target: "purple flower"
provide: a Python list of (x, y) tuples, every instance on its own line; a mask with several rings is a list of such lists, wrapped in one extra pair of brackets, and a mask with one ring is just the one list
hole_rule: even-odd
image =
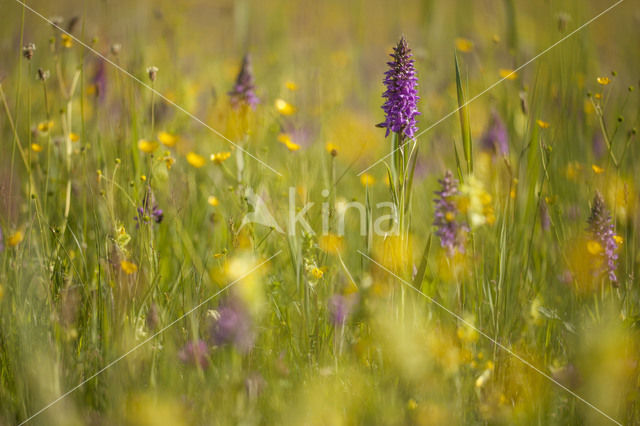
[(138, 224), (141, 222), (147, 222), (153, 219), (157, 223), (161, 223), (163, 219), (163, 210), (159, 209), (154, 195), (150, 187), (148, 187), (143, 198), (141, 206), (137, 208), (137, 216), (134, 218)]
[(481, 140), (481, 146), (486, 150), (495, 152), (501, 155), (508, 155), (509, 152), (508, 137), (507, 131), (504, 123), (498, 113), (493, 109), (488, 126)]
[(353, 305), (353, 299), (339, 294), (334, 294), (329, 300), (329, 309), (331, 322), (336, 326), (343, 325), (351, 312)]
[(588, 219), (589, 229), (594, 239), (599, 242), (603, 248), (602, 255), (605, 259), (607, 263), (607, 270), (609, 279), (613, 283), (617, 283), (616, 268), (618, 255), (617, 253), (618, 245), (614, 231), (614, 226), (612, 222), (611, 217), (604, 203), (602, 195), (598, 192), (596, 192), (591, 210), (591, 213)]
[(0, 226), (0, 251), (1, 253), (4, 249), (4, 244), (2, 228)]
[(391, 55), (393, 61), (388, 62), (390, 69), (385, 72), (384, 84), (387, 90), (382, 94), (386, 101), (382, 107), (386, 115), (384, 122), (378, 124), (377, 127), (386, 128), (385, 138), (392, 131), (398, 133), (401, 138), (413, 138), (417, 129), (415, 117), (420, 114), (417, 109), (417, 102), (419, 98), (417, 94), (417, 78), (411, 52), (404, 37), (402, 37)]
[(207, 368), (209, 363), (208, 358), (208, 349), (207, 345), (205, 341), (198, 339), (200, 340), (195, 341), (191, 341), (187, 342), (183, 348), (179, 351), (178, 356), (181, 361), (187, 364), (198, 365), (203, 369)]
[(232, 107), (236, 109), (242, 105), (246, 105), (254, 109), (256, 105), (260, 102), (255, 93), (255, 87), (251, 64), (250, 56), (246, 54), (243, 59), (240, 71), (232, 90), (228, 93)]
[(228, 298), (218, 309), (218, 316), (211, 328), (211, 338), (216, 345), (233, 344), (240, 352), (245, 353), (250, 351), (254, 344), (255, 337), (252, 328), (252, 322), (250, 314), (241, 301), (233, 298)]
[(470, 230), (467, 224), (456, 219), (459, 213), (455, 198), (459, 195), (458, 182), (453, 176), (451, 171), (447, 171), (443, 179), (439, 180), (441, 187), (441, 191), (434, 191), (438, 198), (434, 199), (435, 205), (434, 224), (437, 228), (436, 234), (440, 239), (441, 247), (446, 248), (449, 256), (454, 255), (456, 248), (460, 253), (464, 252), (465, 235)]

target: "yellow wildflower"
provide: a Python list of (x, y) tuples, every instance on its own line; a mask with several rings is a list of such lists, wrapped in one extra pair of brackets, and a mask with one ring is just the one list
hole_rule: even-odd
[(587, 249), (589, 253), (593, 255), (597, 255), (601, 253), (603, 249), (600, 243), (596, 241), (592, 240), (591, 240), (587, 242)]
[(360, 180), (361, 184), (366, 187), (369, 186), (373, 186), (375, 182), (375, 178), (371, 175), (367, 173), (365, 173), (361, 175)]
[(138, 142), (138, 147), (142, 152), (147, 153), (151, 153), (155, 151), (158, 148), (159, 144), (155, 141), (149, 141), (144, 139), (140, 139)]
[(278, 141), (284, 144), (290, 151), (294, 152), (300, 149), (300, 146), (292, 141), (289, 135), (285, 133), (282, 133), (278, 135)]
[(72, 47), (72, 39), (69, 35), (65, 34), (62, 34), (61, 37), (62, 46), (66, 48), (68, 48)]
[(323, 235), (319, 238), (318, 245), (322, 250), (328, 253), (333, 254), (341, 253), (344, 249), (344, 242), (343, 238), (337, 235), (333, 234), (327, 234)]
[(286, 101), (280, 98), (279, 98), (275, 100), (275, 106), (279, 113), (286, 116), (291, 115), (295, 112), (295, 108), (290, 104)]
[(618, 245), (622, 245), (624, 240), (623, 239), (622, 237), (618, 235), (614, 235), (613, 238), (616, 242)]
[(297, 84), (294, 82), (290, 80), (285, 82), (285, 86), (288, 90), (292, 91), (296, 91), (298, 88)]
[(550, 123), (546, 122), (542, 120), (538, 119), (536, 122), (540, 128), (545, 129), (550, 127)]
[(37, 126), (38, 131), (41, 133), (45, 134), (49, 132), (53, 127), (55, 122), (51, 121), (42, 121), (44, 122), (40, 122)]
[(229, 158), (230, 158), (231, 154), (230, 152), (219, 152), (217, 153), (211, 154), (210, 158), (212, 162), (217, 163), (215, 164), (220, 164)]
[(313, 267), (311, 270), (311, 275), (317, 280), (321, 279), (322, 278), (324, 273), (323, 272), (320, 268), (316, 267)]
[(193, 152), (189, 152), (186, 157), (187, 160), (189, 164), (196, 168), (199, 168), (205, 165), (206, 161), (205, 158), (198, 154)]
[(327, 142), (325, 146), (326, 151), (330, 154), (334, 156), (337, 155), (338, 149), (338, 147), (334, 144), (330, 142)]
[(135, 273), (138, 269), (137, 265), (134, 263), (126, 260), (122, 260), (120, 264), (121, 267), (124, 272), (128, 275)]
[(207, 200), (208, 204), (214, 207), (218, 206), (219, 205), (219, 201), (217, 197), (213, 196), (209, 196)]
[(517, 72), (513, 70), (509, 69), (500, 69), (499, 72), (500, 77), (507, 80), (515, 80), (517, 77)]
[(71, 142), (75, 142), (79, 141), (80, 137), (79, 135), (73, 132), (70, 132), (69, 135), (69, 139)]
[(14, 233), (8, 237), (7, 242), (8, 246), (14, 247), (21, 243), (23, 240), (24, 236), (21, 230), (19, 230)]
[(456, 38), (455, 41), (456, 48), (458, 51), (465, 52), (469, 52), (473, 49), (474, 45), (472, 41), (468, 39), (464, 38)]
[(32, 151), (36, 152), (37, 153), (41, 152), (43, 149), (43, 148), (40, 144), (34, 143), (32, 143), (31, 146)]
[(164, 145), (168, 147), (174, 147), (177, 141), (177, 137), (174, 135), (164, 131), (162, 131), (158, 133), (158, 140)]
[(597, 81), (600, 85), (607, 85), (609, 84), (611, 80), (607, 77), (599, 77), (598, 76)]
[(594, 164), (593, 166), (592, 164), (592, 169), (596, 174), (600, 174), (604, 172), (604, 169)]

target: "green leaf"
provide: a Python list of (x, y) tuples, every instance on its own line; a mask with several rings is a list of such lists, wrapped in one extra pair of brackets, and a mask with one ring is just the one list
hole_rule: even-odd
[(472, 145), (471, 132), (470, 128), (468, 107), (466, 104), (466, 100), (463, 88), (461, 83), (460, 72), (457, 56), (454, 52), (454, 57), (456, 76), (457, 95), (462, 136), (463, 146), (463, 150), (467, 167), (467, 173), (473, 173)]

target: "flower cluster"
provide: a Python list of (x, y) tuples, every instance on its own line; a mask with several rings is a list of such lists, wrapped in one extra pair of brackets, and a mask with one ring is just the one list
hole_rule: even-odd
[(250, 57), (247, 53), (243, 59), (240, 71), (232, 90), (228, 93), (232, 107), (236, 109), (243, 105), (249, 106), (253, 109), (259, 103), (259, 99), (255, 93), (255, 86)]
[(390, 69), (385, 72), (385, 78), (383, 82), (386, 87), (383, 97), (387, 99), (382, 108), (386, 114), (385, 121), (376, 126), (386, 128), (386, 137), (391, 131), (399, 133), (401, 137), (413, 138), (417, 129), (415, 116), (419, 115), (416, 102), (420, 99), (417, 94), (417, 78), (411, 52), (403, 36), (391, 55), (393, 61), (388, 62)]
[(251, 317), (249, 312), (242, 302), (236, 298), (230, 297), (218, 308), (210, 332), (211, 338), (214, 344), (218, 345), (233, 344), (240, 353), (247, 353), (253, 348), (255, 337), (253, 330)]
[(619, 237), (614, 233), (614, 226), (601, 194), (597, 192), (594, 198), (591, 213), (588, 219), (589, 229), (594, 239), (601, 247), (599, 251), (606, 261), (608, 276), (611, 282), (617, 283), (616, 268), (618, 255), (617, 253)]
[(451, 171), (447, 171), (443, 179), (439, 180), (441, 186), (441, 190), (434, 193), (438, 196), (434, 201), (435, 205), (434, 224), (437, 228), (436, 234), (440, 239), (441, 243), (441, 247), (446, 248), (450, 257), (454, 254), (456, 249), (461, 252), (464, 252), (464, 246), (465, 236), (469, 229), (468, 225), (464, 222), (457, 221), (457, 217), (460, 213), (455, 199), (461, 194), (458, 188), (458, 181), (454, 179)]

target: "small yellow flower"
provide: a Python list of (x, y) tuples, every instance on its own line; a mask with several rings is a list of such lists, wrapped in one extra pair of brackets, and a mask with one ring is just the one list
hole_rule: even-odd
[(509, 69), (500, 69), (499, 72), (500, 77), (507, 80), (515, 80), (518, 76), (516, 71)]
[(592, 168), (593, 172), (597, 174), (600, 174), (604, 172), (604, 169), (594, 164), (593, 163)]
[(61, 36), (61, 40), (63, 47), (68, 48), (72, 47), (72, 39), (69, 35), (65, 34), (62, 34)]
[(294, 152), (300, 149), (300, 146), (292, 141), (289, 135), (285, 133), (282, 133), (278, 135), (278, 141), (282, 143), (292, 152)]
[(206, 161), (205, 158), (200, 155), (193, 152), (189, 152), (186, 157), (187, 160), (189, 164), (196, 168), (199, 168), (205, 165)]
[(410, 410), (415, 410), (418, 406), (417, 402), (412, 398), (411, 400), (410, 398), (407, 404), (407, 408)]
[(146, 175), (142, 175), (141, 174), (140, 179), (142, 182), (146, 182), (147, 178)]
[(285, 82), (285, 86), (288, 90), (292, 91), (296, 91), (298, 88), (297, 84), (294, 82), (290, 80)]
[(294, 114), (295, 110), (295, 108), (290, 104), (286, 101), (280, 98), (279, 98), (275, 100), (275, 106), (279, 113), (283, 115), (288, 116)]
[(599, 77), (598, 76), (597, 81), (600, 85), (607, 85), (609, 84), (611, 80), (607, 77)]
[(603, 249), (600, 243), (596, 241), (592, 240), (591, 240), (587, 242), (587, 249), (589, 253), (593, 255), (597, 255), (602, 252)]
[(167, 170), (170, 170), (175, 162), (175, 159), (167, 152), (164, 157), (163, 160), (165, 163)]
[(616, 242), (618, 245), (622, 245), (624, 240), (623, 239), (622, 237), (618, 235), (614, 235), (613, 238)]
[(40, 122), (37, 126), (38, 131), (41, 133), (45, 134), (50, 131), (53, 127), (55, 122), (51, 121), (42, 121), (44, 122)]
[(164, 131), (162, 131), (158, 133), (158, 140), (164, 145), (168, 147), (174, 147), (177, 141), (177, 137), (174, 135)]
[(361, 184), (366, 187), (369, 186), (373, 186), (375, 183), (375, 178), (371, 175), (367, 173), (365, 173), (361, 175), (360, 180)]
[(334, 144), (330, 142), (327, 142), (325, 146), (326, 151), (330, 154), (332, 155), (336, 155), (338, 151), (338, 147)]
[(149, 141), (144, 139), (140, 139), (138, 142), (138, 148), (143, 152), (148, 154), (153, 152), (158, 148), (159, 144), (155, 141)]
[(317, 280), (321, 279), (323, 276), (323, 272), (320, 268), (316, 267), (313, 267), (311, 270), (311, 275)]
[(550, 127), (550, 123), (546, 122), (542, 120), (539, 119), (535, 121), (539, 127), (543, 129), (549, 128)]
[(134, 263), (126, 260), (122, 260), (120, 264), (121, 267), (124, 272), (128, 275), (135, 273), (138, 269), (137, 265)]
[(69, 139), (71, 142), (75, 142), (79, 141), (80, 137), (79, 135), (73, 132), (70, 132), (69, 135)]
[(596, 93), (594, 96), (594, 98), (600, 100), (602, 97), (601, 93)]
[(40, 144), (34, 143), (32, 143), (31, 146), (32, 151), (36, 152), (37, 153), (41, 152), (43, 149), (43, 148)]
[(474, 45), (472, 41), (468, 39), (464, 38), (456, 38), (455, 43), (457, 51), (458, 50), (462, 52), (469, 52), (473, 49)]
[(19, 230), (14, 233), (8, 237), (7, 242), (7, 243), (10, 247), (14, 247), (21, 243), (23, 240), (24, 236), (21, 230)]
[(219, 204), (219, 200), (217, 197), (213, 196), (209, 196), (207, 200), (208, 204), (214, 207), (218, 206)]
[(230, 158), (231, 154), (230, 152), (219, 152), (217, 153), (211, 154), (210, 158), (212, 162), (216, 163), (217, 164), (221, 164), (229, 158)]

